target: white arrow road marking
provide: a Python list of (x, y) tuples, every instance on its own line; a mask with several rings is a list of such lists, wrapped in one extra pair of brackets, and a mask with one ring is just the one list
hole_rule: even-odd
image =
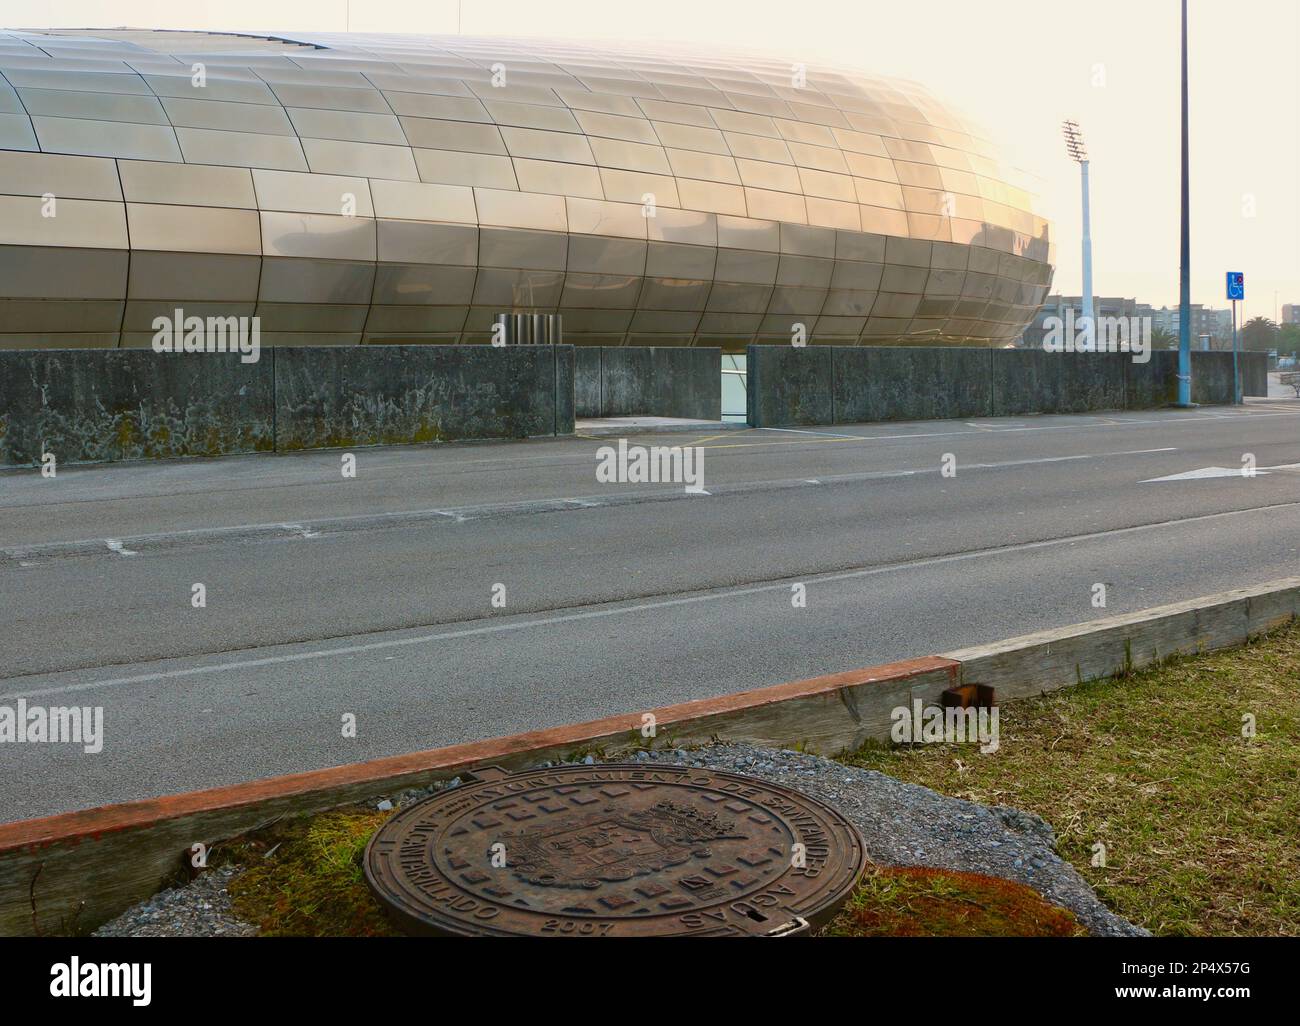
[[(1155, 483), (1199, 479), (1242, 477), (1246, 477), (1241, 468), (1229, 468), (1217, 466), (1212, 466), (1182, 473), (1146, 480), (1140, 483)], [(1257, 469), (1254, 476), (1267, 476), (1266, 469)]]
[(120, 540), (112, 539), (105, 539), (105, 544), (109, 550), (125, 557), (133, 556), (137, 554), (135, 551), (126, 549)]

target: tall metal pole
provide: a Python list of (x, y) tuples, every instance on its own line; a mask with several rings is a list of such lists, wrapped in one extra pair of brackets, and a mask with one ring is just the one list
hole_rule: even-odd
[(1189, 137), (1188, 44), (1188, 1), (1182, 0), (1181, 59), (1181, 243), (1180, 266), (1180, 321), (1178, 379), (1178, 406), (1191, 407), (1191, 311), (1190, 288)]
[(1094, 317), (1094, 307), (1092, 277), (1092, 243), (1090, 227), (1090, 191), (1089, 160), (1085, 159), (1080, 162), (1082, 189), (1082, 262), (1083, 284), (1082, 309), (1083, 327), (1090, 350), (1096, 347), (1096, 329)]
[(1232, 304), (1232, 321), (1234, 381), (1234, 403), (1240, 405), (1242, 401), (1238, 361), (1239, 348), (1238, 344), (1237, 315), (1237, 300), (1233, 299)]
[(1096, 348), (1096, 331), (1092, 283), (1092, 246), (1090, 224), (1090, 166), (1086, 144), (1077, 121), (1067, 120), (1061, 123), (1068, 155), (1081, 166), (1082, 208), (1082, 267), (1083, 279), (1081, 300), (1082, 304), (1079, 329), (1083, 334), (1082, 343), (1076, 343), (1076, 348), (1081, 346), (1087, 352)]

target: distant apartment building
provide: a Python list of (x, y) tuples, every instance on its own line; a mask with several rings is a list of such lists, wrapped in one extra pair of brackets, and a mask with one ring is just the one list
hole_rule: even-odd
[[(1176, 306), (1156, 308), (1132, 298), (1114, 297), (1094, 297), (1094, 312), (1096, 317), (1150, 317), (1152, 330), (1161, 329), (1175, 336), (1179, 334), (1181, 323), (1180, 309)], [(1064, 320), (1066, 309), (1073, 309), (1076, 321), (1082, 314), (1082, 297), (1053, 294), (1048, 296), (1023, 334), (1020, 344), (1022, 348), (1040, 348), (1047, 329), (1044, 325), (1048, 318), (1058, 317)], [(1194, 347), (1199, 347), (1201, 335), (1211, 336), (1213, 348), (1231, 347), (1231, 311), (1207, 308), (1202, 304), (1192, 304), (1191, 332)]]
[(1284, 304), (1281, 308), (1281, 324), (1285, 324), (1300, 325), (1300, 304)]
[[(1231, 311), (1207, 308), (1201, 304), (1191, 304), (1191, 334), (1194, 340), (1203, 335), (1208, 335), (1221, 342), (1231, 342)], [(1151, 314), (1153, 328), (1163, 329), (1177, 336), (1181, 328), (1181, 312), (1178, 306), (1153, 309)]]
[[(1020, 348), (1042, 348), (1044, 337), (1049, 329), (1045, 323), (1050, 317), (1065, 320), (1067, 310), (1073, 309), (1076, 323), (1082, 314), (1082, 296), (1049, 295), (1023, 334), (1020, 343)], [(1094, 315), (1099, 318), (1108, 317), (1141, 317), (1149, 314), (1150, 308), (1138, 303), (1135, 299), (1119, 297), (1093, 297)]]

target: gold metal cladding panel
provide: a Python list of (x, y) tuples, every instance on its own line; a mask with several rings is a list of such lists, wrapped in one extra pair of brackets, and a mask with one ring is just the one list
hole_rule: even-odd
[(647, 45), (602, 47), (576, 42), (450, 37), (309, 35), (290, 39), (220, 33), (131, 30), (0, 32), (0, 271), (0, 346), (139, 344), (150, 312), (165, 303), (200, 310), (252, 309), (264, 318), (270, 344), (379, 340), (484, 341), (496, 308), (561, 312), (570, 341), (690, 343), (705, 338), (731, 346), (805, 332), (811, 342), (1004, 344), (1017, 338), (1052, 279), (1050, 229), (1021, 183), (1009, 179), (986, 138), (920, 87), (845, 68), (795, 65), (769, 57)]

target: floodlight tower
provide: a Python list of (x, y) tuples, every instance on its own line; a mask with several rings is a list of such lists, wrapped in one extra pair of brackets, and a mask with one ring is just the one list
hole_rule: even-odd
[(1092, 246), (1090, 226), (1090, 203), (1089, 160), (1086, 146), (1079, 124), (1067, 119), (1062, 126), (1068, 155), (1080, 165), (1082, 190), (1082, 303), (1081, 326), (1085, 334), (1086, 344), (1090, 349), (1096, 344), (1092, 282)]

